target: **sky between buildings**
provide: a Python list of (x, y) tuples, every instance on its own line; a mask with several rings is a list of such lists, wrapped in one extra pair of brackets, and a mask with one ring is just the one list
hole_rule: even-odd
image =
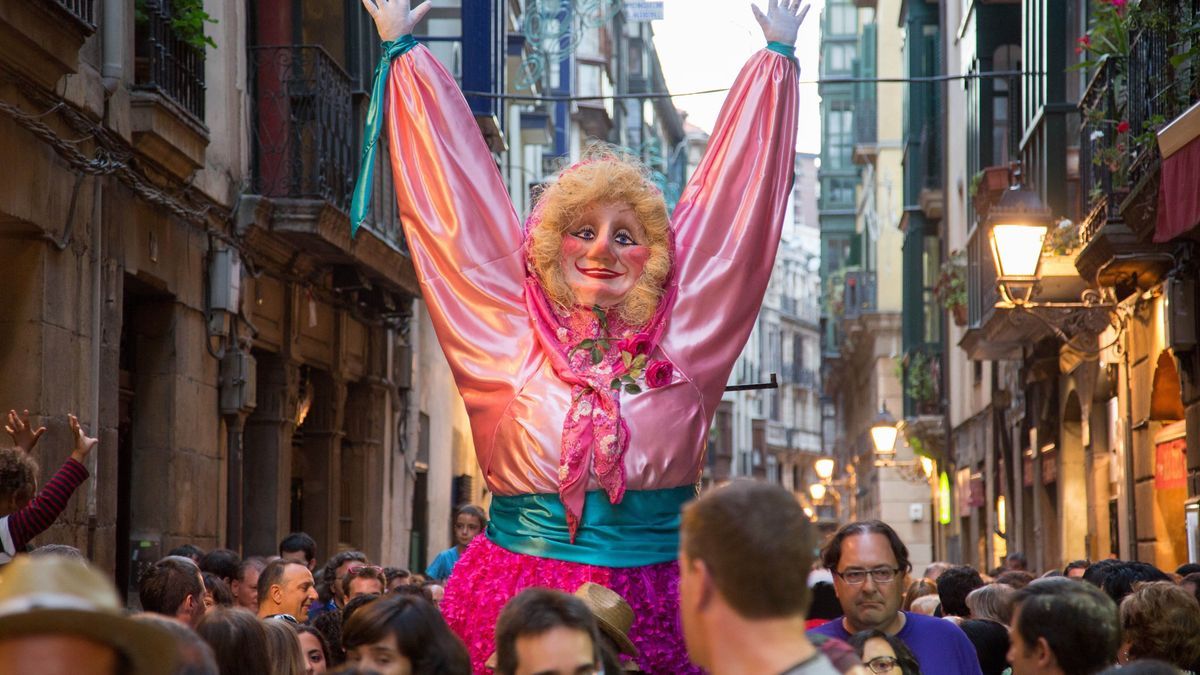
[[(663, 20), (653, 22), (655, 41), (669, 90), (674, 94), (686, 92), (729, 87), (748, 58), (766, 44), (747, 0), (665, 0)], [(800, 30), (797, 45), (801, 81), (818, 79), (820, 14), (824, 0), (812, 0), (813, 6)], [(816, 84), (801, 84), (797, 151), (816, 153), (820, 151), (819, 101)], [(687, 111), (690, 123), (711, 132), (726, 93), (719, 93), (674, 98), (677, 108)], [(765, 10), (767, 0), (756, 0), (759, 7)]]

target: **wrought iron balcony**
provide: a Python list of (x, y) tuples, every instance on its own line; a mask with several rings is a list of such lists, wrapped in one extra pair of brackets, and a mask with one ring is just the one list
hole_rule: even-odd
[(932, 415), (939, 414), (942, 409), (942, 372), (943, 356), (941, 346), (935, 342), (918, 346), (907, 352), (902, 360), (905, 412), (905, 417)]
[(250, 51), (255, 103), (255, 161), (254, 186), (257, 193), (268, 197), (323, 200), (343, 211), (348, 211), (355, 178), (356, 130), (351, 78), (322, 47), (301, 45), (252, 47)]
[(853, 320), (859, 318), (862, 314), (872, 312), (876, 309), (876, 276), (874, 272), (861, 270), (848, 270), (845, 275), (845, 282), (843, 298), (844, 305), (843, 318), (847, 320)]
[[(135, 36), (135, 84), (137, 88), (156, 91), (176, 102), (199, 121), (203, 122), (205, 110), (204, 52), (181, 40), (172, 25), (171, 0), (145, 0), (143, 11), (146, 20), (136, 21)], [(64, 5), (79, 6), (92, 4), (89, 0), (62, 0)]]
[(852, 159), (856, 164), (862, 164), (872, 161), (878, 153), (878, 120), (877, 116), (878, 108), (878, 102), (874, 97), (856, 99), (854, 111), (854, 145)]
[(56, 2), (89, 27), (95, 28), (95, 14), (94, 10), (95, 0), (56, 0)]

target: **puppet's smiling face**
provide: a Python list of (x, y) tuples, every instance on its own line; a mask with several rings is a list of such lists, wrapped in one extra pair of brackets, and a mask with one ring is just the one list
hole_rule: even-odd
[(646, 234), (632, 207), (619, 203), (600, 203), (585, 209), (578, 221), (564, 231), (561, 247), (560, 263), (563, 276), (570, 287), (578, 304), (586, 307), (596, 305), (607, 308), (619, 305), (638, 282), (651, 252), (646, 241)]

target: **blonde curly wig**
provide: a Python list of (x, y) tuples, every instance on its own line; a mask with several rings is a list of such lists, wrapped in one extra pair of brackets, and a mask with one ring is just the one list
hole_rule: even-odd
[(629, 326), (642, 326), (650, 321), (658, 307), (671, 266), (669, 219), (662, 194), (650, 182), (647, 169), (640, 162), (608, 145), (595, 144), (587, 149), (581, 162), (560, 172), (558, 179), (544, 191), (539, 200), (540, 220), (530, 233), (529, 249), (532, 266), (549, 299), (562, 309), (573, 307), (577, 302), (561, 268), (561, 248), (564, 235), (590, 207), (600, 204), (628, 204), (645, 231), (650, 254), (641, 276), (618, 307), (620, 318)]

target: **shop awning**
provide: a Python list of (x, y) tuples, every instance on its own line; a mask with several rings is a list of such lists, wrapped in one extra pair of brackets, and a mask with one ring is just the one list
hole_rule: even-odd
[(1154, 242), (1161, 243), (1169, 241), (1191, 230), (1200, 223), (1200, 103), (1199, 102), (1158, 132), (1158, 143), (1162, 157), (1161, 178), (1158, 200), (1157, 218)]

